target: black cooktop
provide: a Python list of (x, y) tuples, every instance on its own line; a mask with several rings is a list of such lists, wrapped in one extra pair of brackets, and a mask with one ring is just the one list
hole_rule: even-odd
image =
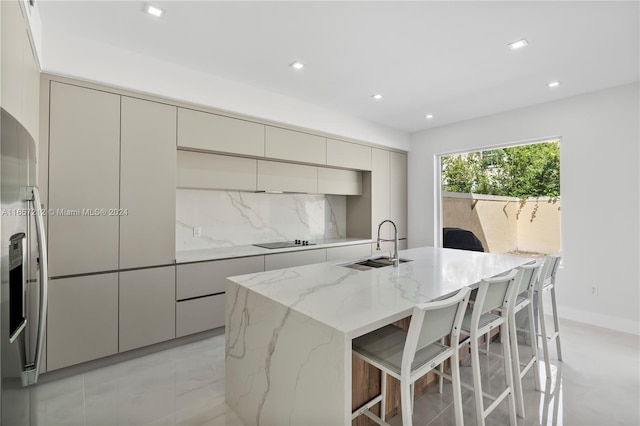
[(277, 242), (270, 243), (252, 244), (255, 246), (270, 249), (276, 249), (294, 247), (302, 246), (306, 246), (317, 245), (314, 243), (312, 243), (306, 240), (297, 240), (293, 241)]

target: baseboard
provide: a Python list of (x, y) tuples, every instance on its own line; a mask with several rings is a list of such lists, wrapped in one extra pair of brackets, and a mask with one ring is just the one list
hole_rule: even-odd
[[(560, 318), (566, 319), (613, 330), (640, 336), (640, 322), (587, 311), (580, 310), (564, 306), (558, 306), (558, 313)], [(552, 312), (550, 304), (545, 303), (545, 314), (549, 314)]]

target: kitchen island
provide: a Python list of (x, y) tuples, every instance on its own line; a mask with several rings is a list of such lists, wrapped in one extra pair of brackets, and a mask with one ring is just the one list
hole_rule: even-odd
[(476, 286), (482, 278), (496, 275), (528, 262), (528, 258), (428, 247), (400, 251), (400, 258), (408, 260), (398, 267), (358, 270), (346, 267), (351, 262), (317, 264), (227, 278), (225, 323), (226, 329), (226, 401), (246, 425), (351, 425), (352, 396), (351, 369), (351, 340), (408, 316), (416, 304), (446, 297), (464, 286)]

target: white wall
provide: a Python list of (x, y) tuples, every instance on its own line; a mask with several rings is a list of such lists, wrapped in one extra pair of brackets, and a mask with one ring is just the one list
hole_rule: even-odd
[(409, 134), (404, 132), (288, 97), (163, 61), (152, 58), (143, 54), (102, 44), (98, 52), (95, 48), (96, 42), (89, 42), (85, 39), (59, 31), (49, 31), (43, 41), (43, 54), (40, 58), (42, 71), (144, 93), (215, 108), (259, 118), (329, 133), (348, 138), (352, 138), (387, 147), (409, 150)]
[[(434, 245), (435, 221), (434, 191), (440, 180), (434, 177), (434, 158), (436, 154), (480, 148), (548, 137), (561, 137), (562, 249), (564, 266), (559, 273), (558, 293), (560, 316), (609, 328), (640, 334), (640, 207), (639, 140), (640, 112), (639, 83), (614, 88), (428, 130), (412, 135), (409, 162), (409, 247)], [(591, 296), (592, 285), (599, 286), (599, 296)]]

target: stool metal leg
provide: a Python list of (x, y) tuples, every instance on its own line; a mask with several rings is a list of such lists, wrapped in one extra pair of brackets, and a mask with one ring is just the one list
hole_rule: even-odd
[(541, 334), (543, 353), (545, 365), (545, 370), (547, 379), (548, 381), (551, 377), (550, 361), (549, 357), (548, 340), (545, 319), (542, 295), (544, 289), (540, 289), (539, 292), (540, 294), (538, 298), (538, 316), (539, 326)]
[(455, 351), (451, 359), (451, 371), (453, 392), (454, 404), (455, 421), (456, 425), (463, 425), (463, 415), (460, 378), (459, 360), (459, 356), (458, 351)]
[(515, 313), (513, 313), (508, 320), (509, 333), (509, 337), (511, 349), (511, 359), (513, 367), (513, 373), (512, 375), (515, 394), (517, 414), (521, 417), (525, 417), (524, 401), (520, 369), (520, 360), (515, 319)]
[(551, 295), (553, 315), (554, 325), (555, 329), (554, 330), (554, 337), (556, 341), (557, 353), (558, 360), (562, 361), (561, 345), (560, 340), (559, 324), (557, 308), (555, 288), (555, 284), (551, 289)]
[(470, 341), (471, 347), (471, 361), (473, 380), (473, 384), (475, 401), (477, 426), (485, 426), (484, 412), (483, 395), (482, 389), (480, 367), (479, 359), (478, 336), (472, 332)]
[(500, 327), (501, 340), (503, 348), (503, 352), (505, 368), (505, 375), (507, 386), (510, 390), (507, 400), (509, 407), (510, 425), (517, 425), (516, 414), (516, 410), (514, 392), (513, 373), (512, 369), (511, 350), (509, 342), (509, 332), (507, 322), (505, 322)]
[(409, 377), (401, 379), (401, 398), (402, 418), (403, 426), (412, 426), (412, 414), (411, 387)]
[(529, 333), (530, 343), (532, 354), (535, 359), (533, 367), (534, 371), (534, 382), (535, 390), (540, 391), (541, 389), (540, 379), (539, 362), (538, 346), (537, 341), (537, 337), (535, 327), (535, 317), (533, 305), (533, 301), (531, 301), (527, 307), (528, 311)]

